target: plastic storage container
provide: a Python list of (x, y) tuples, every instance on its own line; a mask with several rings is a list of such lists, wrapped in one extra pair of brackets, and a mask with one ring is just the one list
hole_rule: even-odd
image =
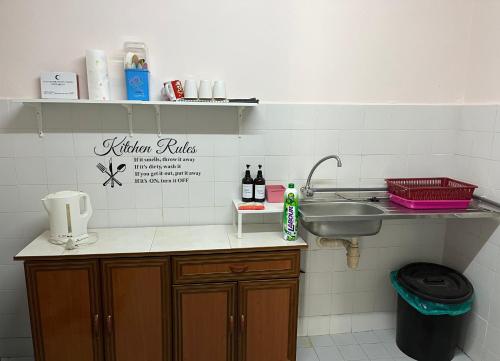
[(282, 203), (284, 195), (285, 187), (281, 185), (266, 185), (266, 196), (267, 202), (272, 203)]
[(396, 343), (403, 352), (410, 357), (420, 361), (448, 361), (453, 359), (458, 340), (463, 324), (464, 316), (471, 310), (473, 295), (473, 286), (462, 274), (448, 267), (429, 263), (412, 263), (391, 274), (391, 281), (398, 294)]
[(127, 97), (128, 100), (134, 100), (149, 101), (149, 70), (145, 69), (126, 69), (125, 72), (126, 83)]

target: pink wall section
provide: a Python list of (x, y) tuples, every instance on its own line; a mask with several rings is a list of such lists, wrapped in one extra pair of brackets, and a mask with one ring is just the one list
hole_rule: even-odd
[[(102, 48), (111, 56), (110, 70), (115, 86), (112, 94), (115, 99), (123, 97), (121, 78), (120, 49), (128, 35), (147, 42), (151, 53), (152, 93), (157, 97), (160, 84), (167, 79), (193, 77), (226, 80), (229, 96), (254, 96), (273, 101), (334, 102), (454, 103), (463, 101), (472, 0), (369, 0), (316, 0), (307, 4), (300, 0), (247, 1), (219, 0), (207, 1), (119, 0), (27, 0), (2, 2), (0, 14), (0, 97), (39, 97), (38, 77), (41, 71), (76, 71), (83, 76), (85, 72), (83, 58), (86, 48)], [(87, 96), (84, 76), (82, 94)]]

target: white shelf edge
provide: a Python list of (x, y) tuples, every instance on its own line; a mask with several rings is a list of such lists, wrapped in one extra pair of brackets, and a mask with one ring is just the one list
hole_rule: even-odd
[(266, 208), (267, 209), (261, 210), (239, 210), (238, 207), (240, 204), (245, 203), (240, 200), (234, 198), (233, 203), (233, 204), (237, 213), (242, 214), (263, 214), (282, 213), (283, 211), (283, 203), (271, 203), (267, 202), (267, 201), (263, 203)]
[(254, 107), (258, 106), (258, 103), (227, 102), (194, 102), (196, 101), (189, 102), (177, 101), (179, 102), (159, 101), (145, 101), (123, 100), (110, 100), (106, 101), (83, 99), (72, 100), (64, 99), (11, 99), (11, 101), (15, 103), (36, 104), (91, 104), (114, 105), (142, 105), (149, 106), (147, 105), (162, 106), (205, 106), (230, 107)]

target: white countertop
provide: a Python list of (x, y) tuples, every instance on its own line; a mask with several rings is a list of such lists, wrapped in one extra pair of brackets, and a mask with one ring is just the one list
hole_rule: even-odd
[(75, 256), (95, 256), (117, 254), (147, 254), (164, 253), (221, 251), (287, 248), (302, 248), (308, 245), (300, 238), (296, 241), (286, 241), (282, 239), (281, 232), (271, 231), (254, 226), (252, 231), (245, 233), (242, 239), (237, 238), (236, 231), (233, 226), (221, 225), (207, 225), (202, 226), (153, 227), (137, 228), (114, 228), (92, 229), (88, 231), (91, 237), (97, 237), (97, 242), (87, 245), (83, 245), (73, 250), (65, 250), (64, 246), (49, 243), (49, 231), (44, 232), (17, 254), (16, 259), (38, 258), (62, 256), (66, 257)]

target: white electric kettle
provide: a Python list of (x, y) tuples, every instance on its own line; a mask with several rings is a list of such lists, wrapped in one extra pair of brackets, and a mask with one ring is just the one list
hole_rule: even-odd
[(70, 240), (75, 241), (80, 241), (88, 237), (87, 226), (92, 213), (91, 203), (88, 194), (76, 191), (59, 191), (61, 192), (52, 193), (43, 198), (42, 202), (49, 215), (50, 231), (50, 241), (57, 244), (63, 244)]

